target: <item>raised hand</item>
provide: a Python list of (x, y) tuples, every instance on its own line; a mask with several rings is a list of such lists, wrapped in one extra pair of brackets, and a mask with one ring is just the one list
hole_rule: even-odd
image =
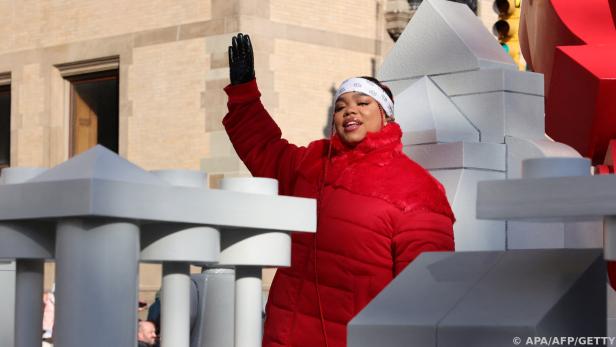
[(254, 58), (252, 46), (249, 36), (239, 33), (238, 35), (232, 38), (232, 45), (228, 47), (230, 74), (230, 80), (232, 85), (240, 84), (248, 82), (255, 78), (254, 63)]

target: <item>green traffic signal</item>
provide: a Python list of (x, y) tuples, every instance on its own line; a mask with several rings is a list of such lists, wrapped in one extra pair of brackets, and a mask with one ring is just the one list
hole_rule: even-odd
[(509, 54), (510, 50), (509, 45), (506, 43), (502, 42), (500, 43), (506, 53)]

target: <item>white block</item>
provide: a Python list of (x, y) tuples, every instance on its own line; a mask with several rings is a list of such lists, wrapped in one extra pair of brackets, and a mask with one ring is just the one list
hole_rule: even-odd
[[(545, 223), (509, 221), (507, 226), (508, 244), (508, 249), (535, 249), (558, 248), (603, 248), (603, 230), (601, 221), (577, 222), (559, 222)], [(590, 176), (589, 160), (585, 158), (557, 157), (546, 157), (523, 160), (523, 178), (531, 178), (573, 176)]]
[(227, 229), (222, 236), (221, 241), (221, 250), (218, 265), (225, 266), (236, 266), (240, 265), (251, 266), (278, 267), (285, 267), (290, 266), (291, 258), (291, 238), (290, 233), (272, 231), (272, 232), (237, 230)]
[(432, 175), (444, 185), (456, 219), (454, 226), (454, 234), (456, 246), (456, 251), (468, 251), (501, 250), (505, 249), (505, 221), (494, 221), (478, 220), (476, 217), (476, 207), (477, 181), (504, 179), (506, 174), (500, 172), (483, 170), (455, 169), (457, 170), (437, 170), (431, 171)]
[(603, 223), (602, 218), (594, 221), (574, 222), (565, 223), (565, 237), (564, 239), (565, 243), (564, 248), (603, 248)]
[(522, 178), (564, 177), (575, 176), (591, 176), (591, 161), (587, 158), (565, 157), (547, 157), (543, 158), (530, 158), (522, 161)]
[(386, 86), (390, 88), (390, 89), (394, 95), (394, 102), (397, 103), (398, 99), (398, 95), (403, 92), (410, 86), (414, 83), (418, 81), (418, 80), (423, 77), (416, 77), (418, 78), (413, 78), (398, 80), (392, 80), (388, 81), (384, 80), (382, 81)]
[(477, 187), (478, 191), (477, 212), (479, 218), (485, 219), (502, 220), (506, 219), (530, 221), (583, 221), (594, 220), (598, 217), (616, 215), (616, 175), (599, 175), (597, 176), (583, 176), (498, 180), (480, 182)]
[(505, 139), (507, 147), (507, 177), (510, 179), (521, 178), (521, 164), (524, 159), (532, 158), (551, 157), (580, 157), (579, 153), (572, 148), (564, 144), (552, 141), (546, 138), (542, 139), (526, 139), (507, 136)]
[(504, 105), (503, 109), (505, 116), (505, 136), (510, 136), (541, 139), (544, 138), (545, 130), (545, 123), (544, 100), (543, 96), (537, 96), (518, 93), (506, 92), (503, 93), (504, 99)]
[[(459, 189), (462, 172), (462, 169), (453, 169), (451, 170), (429, 170), (433, 177), (439, 181), (443, 186), (445, 190), (448, 201), (452, 207), (455, 201), (456, 196), (458, 196), (458, 189)], [(458, 216), (455, 217), (458, 218)]]
[(493, 68), (516, 69), (514, 62), (504, 51), (497, 41), (485, 27), (477, 16), (464, 4), (442, 0), (425, 0), (421, 5), (384, 61), (378, 75), (381, 80), (390, 80), (444, 73), (473, 70), (481, 68)]
[(507, 226), (507, 250), (520, 249), (546, 249), (563, 248), (565, 245), (564, 224), (559, 222), (545, 223), (540, 223), (513, 221), (508, 221)]
[(505, 129), (503, 106), (504, 102), (502, 92), (494, 92), (492, 93), (475, 94), (453, 97), (451, 99), (460, 110), (480, 132), (480, 142), (504, 143)]
[(479, 133), (449, 99), (436, 86), (429, 78), (423, 77), (410, 86), (396, 97), (395, 115), (396, 120), (401, 127), (403, 132), (402, 144), (413, 144), (462, 141), (473, 142), (479, 142)]
[(573, 222), (552, 222), (548, 223), (532, 222), (508, 221), (507, 226), (507, 249), (540, 249), (563, 248), (603, 248), (603, 224), (601, 219), (591, 221)]
[(616, 319), (614, 318), (608, 318), (607, 323), (607, 336), (614, 337), (616, 337)]
[(13, 261), (12, 266), (12, 270), (4, 271), (11, 267), (7, 265), (3, 265), (0, 269), (0, 306), (2, 309), (2, 313), (0, 316), (0, 346), (14, 346), (15, 309), (15, 296), (16, 274), (14, 270), (15, 264)]
[(455, 142), (451, 143), (427, 144), (407, 146), (403, 150), (410, 158), (418, 163), (426, 169), (442, 169), (465, 168), (483, 169), (501, 171), (506, 171), (506, 146), (502, 144), (467, 142)]
[(0, 261), (0, 271), (15, 271), (16, 269), (16, 265), (14, 261)]
[[(291, 237), (289, 233), (273, 231), (269, 232), (262, 230), (250, 230), (227, 228), (221, 236), (219, 265), (275, 266), (290, 266), (291, 242)], [(231, 191), (255, 194), (275, 196), (278, 194), (278, 181), (274, 179), (266, 178), (238, 177), (240, 178), (224, 178), (221, 182), (221, 189)]]
[(505, 69), (482, 69), (471, 71), (445, 74), (430, 77), (443, 91), (446, 95), (451, 96), (499, 91), (504, 91), (530, 94), (538, 96), (544, 96), (544, 81), (543, 74), (531, 72)]
[(451, 99), (460, 110), (480, 132), (482, 142), (504, 143), (504, 135), (538, 139), (544, 137), (544, 109), (542, 97), (517, 93), (505, 92), (495, 92), (465, 95), (451, 97)]
[(616, 336), (616, 292), (608, 283), (607, 288), (607, 303), (608, 301), (607, 309), (607, 313), (608, 319), (613, 321), (612, 326), (613, 330), (610, 332), (608, 323), (608, 336)]

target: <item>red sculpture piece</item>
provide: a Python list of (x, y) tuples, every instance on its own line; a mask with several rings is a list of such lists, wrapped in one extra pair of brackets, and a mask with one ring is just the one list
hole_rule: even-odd
[(555, 140), (572, 146), (584, 156), (591, 158), (595, 164), (601, 163), (605, 155), (609, 140), (616, 137), (616, 0), (586, 0), (582, 2), (571, 0), (524, 0), (522, 6), (519, 33), (521, 50), (530, 70), (545, 74), (546, 108), (546, 133)]

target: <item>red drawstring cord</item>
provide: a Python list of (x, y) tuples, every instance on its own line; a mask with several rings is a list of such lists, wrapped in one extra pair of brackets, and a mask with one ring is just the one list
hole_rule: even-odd
[[(322, 303), (319, 291), (318, 271), (317, 252), (317, 242), (318, 230), (320, 230), (320, 220), (322, 201), (322, 195), (327, 175), (328, 167), (331, 160), (332, 146), (331, 142), (335, 131), (335, 125), (333, 115), (332, 119), (330, 135), (330, 141), (328, 149), (327, 160), (321, 172), (321, 176), (318, 183), (319, 187), (317, 197), (317, 231), (315, 234), (313, 245), (314, 257), (315, 279), (315, 284), (318, 304), (321, 324), (324, 339), (325, 343), (325, 347), (329, 347), (323, 312)], [(383, 128), (386, 124), (384, 111), (379, 104), (379, 108), (381, 116), (381, 124)]]

